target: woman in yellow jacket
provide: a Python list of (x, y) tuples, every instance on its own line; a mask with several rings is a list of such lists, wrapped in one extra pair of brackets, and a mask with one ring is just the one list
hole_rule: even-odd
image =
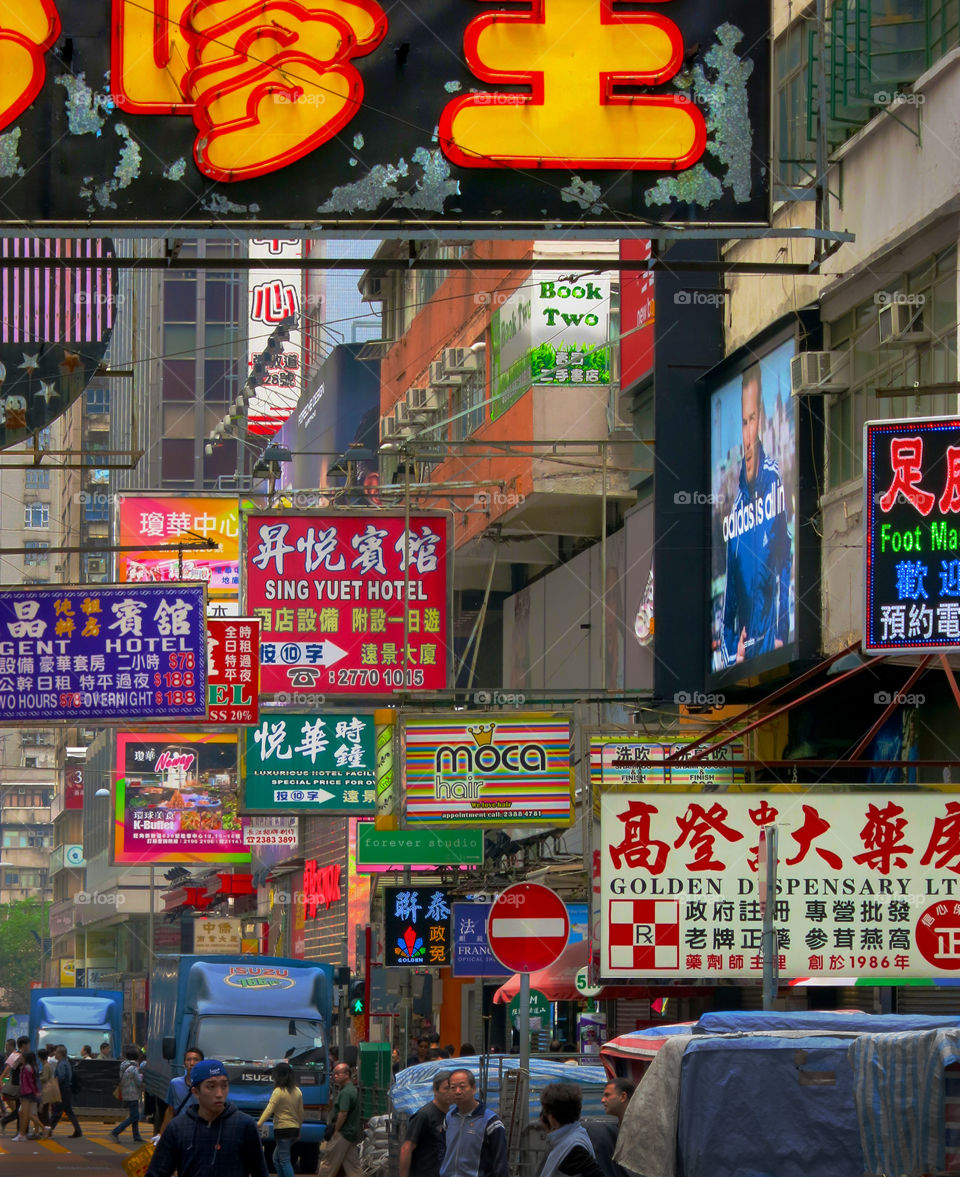
[(266, 1107), (259, 1118), (258, 1125), (263, 1126), (267, 1120), (273, 1118), (273, 1133), (275, 1141), (274, 1163), (277, 1177), (294, 1177), (291, 1155), (292, 1144), (299, 1137), (304, 1117), (303, 1103), (301, 1090), (294, 1084), (293, 1071), (288, 1063), (280, 1062), (275, 1067), (273, 1073), (274, 1090)]

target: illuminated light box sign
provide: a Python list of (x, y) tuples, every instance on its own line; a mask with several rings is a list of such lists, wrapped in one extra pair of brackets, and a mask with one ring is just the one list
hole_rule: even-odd
[(715, 751), (705, 748), (699, 749), (705, 760), (700, 764), (665, 763), (669, 757), (681, 752), (685, 746), (684, 742), (665, 743), (631, 736), (627, 733), (591, 735), (589, 741), (591, 783), (598, 793), (634, 791), (638, 789), (666, 788), (675, 791), (725, 791), (732, 787), (739, 787), (744, 782), (744, 770), (737, 763), (743, 757), (743, 746), (738, 743), (731, 743)]
[(932, 418), (865, 423), (865, 518), (866, 522), (864, 651), (869, 653), (946, 651), (960, 649), (960, 418)]
[(208, 722), (212, 724), (249, 725), (257, 723), (259, 712), (259, 620), (248, 618), (215, 619), (207, 617), (208, 683)]
[[(107, 262), (114, 256), (113, 243), (107, 239), (50, 239), (7, 237), (0, 244), (0, 255), (4, 262), (0, 282), (0, 448), (18, 444), (54, 421), (82, 394), (100, 366), (110, 340), (117, 311), (117, 270)], [(14, 84), (14, 71), (2, 74), (8, 88)]]
[(372, 822), (359, 822), (357, 826), (357, 870), (377, 872), (384, 867), (408, 866), (418, 869), (430, 869), (434, 866), (480, 866), (483, 861), (483, 829), (459, 829), (447, 831), (433, 828), (392, 830), (377, 830)]
[(386, 967), (446, 966), (451, 963), (451, 914), (450, 895), (446, 890), (431, 886), (385, 887), (383, 891), (384, 917), (384, 963)]
[[(482, 12), (460, 0), (438, 0), (428, 7), (361, 0), (330, 4), (269, 0), (256, 6), (239, 0), (27, 0), (16, 9), (19, 58), (26, 68), (6, 71), (0, 99), (0, 133), (17, 132), (0, 192), (7, 223), (124, 224), (140, 235), (148, 223), (301, 224), (312, 229), (362, 223), (406, 237), (412, 226), (502, 227), (612, 225), (647, 217), (665, 221), (766, 222), (769, 214), (769, 13), (742, 0), (720, 6), (700, 0), (675, 0), (666, 11), (638, 11), (609, 0), (549, 0), (520, 11), (515, 4), (491, 4)], [(73, 47), (68, 71), (59, 54), (67, 34)]]
[[(118, 547), (130, 549), (116, 554), (118, 581), (134, 583), (196, 580), (205, 582), (211, 598), (237, 598), (239, 594), (239, 503), (237, 497), (122, 494), (118, 496)], [(197, 536), (214, 541), (218, 548), (209, 551), (187, 550), (180, 553), (173, 546), (179, 543), (195, 544)]]
[(195, 584), (173, 584), (166, 586), (77, 586), (0, 590), (0, 720), (17, 723), (93, 719), (111, 721), (126, 720), (202, 719), (206, 717), (206, 661), (205, 588)]
[(374, 716), (370, 714), (345, 714), (328, 714), (268, 716), (257, 726), (246, 731), (243, 765), (245, 811), (280, 812), (303, 814), (371, 814), (376, 811), (375, 752)]
[[(255, 380), (255, 394), (247, 410), (248, 429), (252, 433), (270, 437), (277, 432), (296, 406), (302, 390), (302, 275), (294, 269), (270, 269), (269, 259), (285, 260), (302, 258), (304, 245), (300, 238), (255, 238), (250, 241), (248, 252), (251, 259), (256, 259), (261, 263), (250, 270), (248, 292), (248, 367)], [(261, 363), (270, 335), (283, 324), (286, 338), (281, 340), (279, 348)]]
[(115, 786), (115, 817), (114, 862), (119, 863), (250, 863), (250, 853), (242, 830), (248, 819), (239, 817), (236, 735), (187, 733), (170, 734), (124, 733), (117, 734), (117, 778)]
[(570, 720), (531, 716), (506, 719), (478, 714), (472, 720), (418, 720), (406, 722), (403, 729), (406, 823), (412, 826), (423, 824), (498, 826), (524, 824), (563, 826), (573, 824)]
[(449, 660), (451, 526), (448, 514), (419, 512), (410, 516), (407, 540), (403, 513), (338, 511), (333, 513), (299, 511), (295, 514), (253, 513), (244, 516), (245, 546), (245, 610), (261, 620), (261, 692), (286, 693), (389, 695), (403, 689), (443, 689), (447, 686)]
[(601, 978), (761, 978), (763, 970), (758, 860), (759, 830), (775, 823), (779, 837), (775, 921), (780, 975), (784, 978), (844, 978), (855, 975), (890, 980), (948, 975), (960, 979), (960, 901), (954, 875), (960, 864), (960, 803), (952, 793), (865, 792), (854, 794), (613, 794), (601, 798), (600, 971)]

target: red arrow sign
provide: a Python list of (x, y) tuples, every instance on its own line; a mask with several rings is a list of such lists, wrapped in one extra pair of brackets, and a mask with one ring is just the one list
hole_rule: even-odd
[(570, 927), (566, 906), (555, 892), (539, 884), (522, 883), (511, 886), (499, 894), (492, 904), (487, 925), (488, 940), (492, 953), (503, 966), (514, 972), (534, 972), (547, 967), (555, 961), (567, 945)]

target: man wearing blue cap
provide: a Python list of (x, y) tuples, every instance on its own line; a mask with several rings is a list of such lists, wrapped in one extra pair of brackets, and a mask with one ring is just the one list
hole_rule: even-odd
[(204, 1177), (214, 1173), (218, 1177), (268, 1177), (268, 1172), (255, 1120), (241, 1112), (228, 1098), (229, 1082), (225, 1066), (219, 1060), (207, 1059), (194, 1064), (190, 1077), (191, 1089), (197, 1100), (196, 1106), (189, 1106), (171, 1121), (161, 1135), (145, 1177)]

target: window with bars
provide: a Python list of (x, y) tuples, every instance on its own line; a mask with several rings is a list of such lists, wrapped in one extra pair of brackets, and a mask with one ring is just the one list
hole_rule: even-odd
[(460, 384), (454, 391), (451, 416), (455, 418), (451, 424), (451, 432), (452, 440), (465, 440), (483, 425), (486, 416), (485, 405), (487, 395), (486, 366), (482, 364), (478, 369), (467, 374), (463, 377)]
[(49, 543), (41, 541), (33, 541), (27, 540), (24, 545), (25, 550), (24, 561), (25, 566), (32, 566), (37, 565), (48, 559), (48, 553)]
[[(831, 398), (828, 409), (827, 478), (831, 488), (862, 476), (863, 423), (869, 419), (944, 415), (956, 412), (957, 390), (929, 391), (929, 387), (958, 381), (956, 333), (957, 327), (957, 251), (954, 247), (928, 259), (914, 269), (887, 282), (884, 289), (828, 325), (829, 349), (846, 357), (851, 389)], [(898, 296), (910, 295), (921, 304), (920, 322), (929, 339), (914, 343), (880, 343), (877, 318), (881, 307)], [(910, 389), (917, 385), (924, 395), (877, 396), (877, 389)]]
[(41, 503), (25, 504), (24, 515), (24, 526), (28, 529), (48, 529), (50, 520), (49, 515), (50, 511), (49, 504)]
[(48, 489), (50, 485), (50, 477), (49, 470), (39, 468), (27, 469), (25, 475), (25, 489)]
[(813, 10), (809, 9), (775, 42), (774, 50), (775, 90), (774, 153), (775, 169), (774, 184), (783, 187), (798, 187), (810, 183), (815, 177), (816, 143), (810, 136), (807, 114), (807, 93), (809, 58), (808, 51), (809, 43), (808, 32), (813, 22)]

